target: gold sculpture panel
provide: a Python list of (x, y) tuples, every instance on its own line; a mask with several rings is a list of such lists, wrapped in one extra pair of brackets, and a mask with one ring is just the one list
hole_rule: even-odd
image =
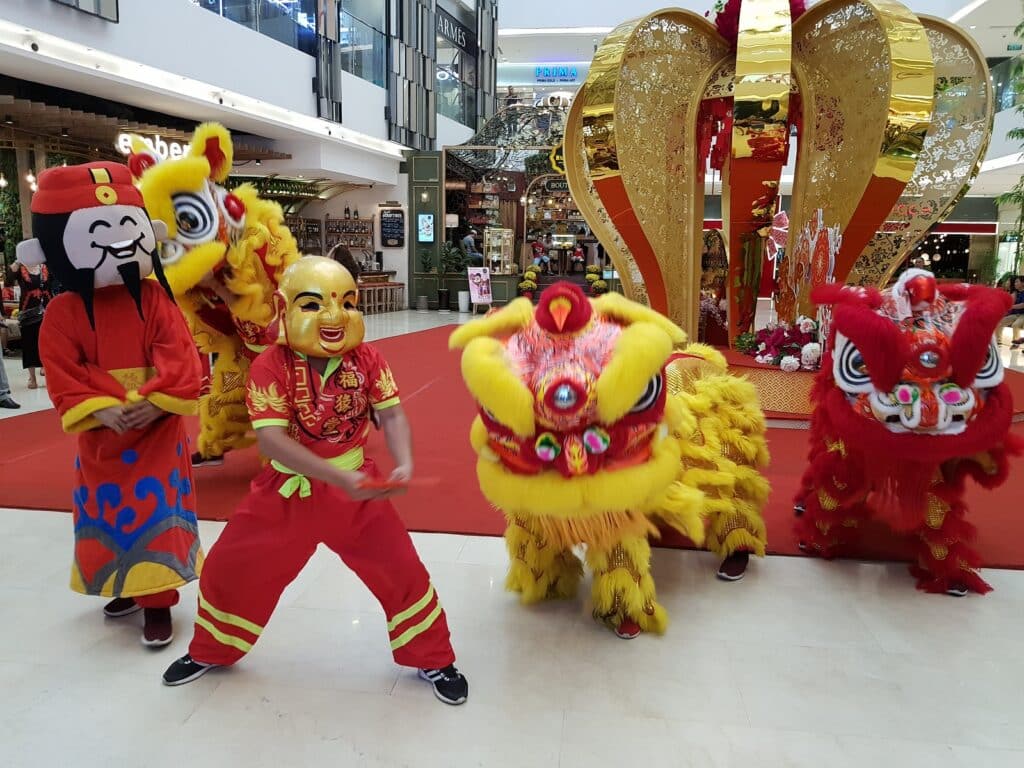
[(874, 236), (859, 257), (850, 276), (850, 282), (861, 285), (885, 286), (900, 265), (934, 225), (945, 218), (965, 194), (979, 171), (988, 146), (993, 118), (993, 94), (985, 58), (975, 43), (961, 29), (941, 19), (922, 15), (921, 21), (927, 33), (935, 68), (935, 103), (931, 125), (913, 176), (884, 225)]
[[(729, 249), (730, 337), (751, 328), (764, 256), (763, 233), (769, 229), (794, 124), (798, 129), (796, 168), (789, 214), (789, 251), (799, 233), (813, 223), (842, 236), (832, 279), (883, 284), (911, 248), (957, 203), (978, 171), (991, 130), (992, 95), (985, 61), (967, 35), (943, 20), (916, 16), (897, 0), (824, 0), (792, 20), (790, 0), (747, 0), (717, 18), (718, 27), (685, 10), (667, 9), (619, 25), (598, 48), (585, 86), (579, 92), (566, 128), (567, 174), (573, 195), (621, 275), (625, 291), (691, 330), (698, 326), (704, 176), (708, 159), (723, 173), (723, 216)], [(813, 314), (809, 280), (791, 313)]]
[(567, 179), (571, 195), (594, 234), (603, 246), (619, 276), (625, 297), (645, 305), (649, 303), (642, 275), (628, 248), (611, 222), (591, 179), (583, 135), (582, 116), (585, 84), (578, 92), (566, 120), (564, 139), (564, 153)]

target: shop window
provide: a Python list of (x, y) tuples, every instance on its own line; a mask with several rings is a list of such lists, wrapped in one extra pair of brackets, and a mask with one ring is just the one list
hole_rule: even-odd
[(194, 5), (201, 7), (310, 55), (316, 55), (316, 0), (188, 0)]
[(381, 87), (385, 87), (386, 39), (384, 33), (370, 24), (342, 9), (339, 14), (338, 49), (340, 56), (340, 65), (343, 70)]
[(78, 9), (83, 12), (117, 23), (119, 20), (118, 0), (55, 0), (55, 2)]
[(477, 68), (478, 43), (475, 30), (465, 23), (466, 19), (460, 19), (439, 6), (436, 10), (436, 74), (437, 112), (466, 126), (476, 127), (476, 104)]

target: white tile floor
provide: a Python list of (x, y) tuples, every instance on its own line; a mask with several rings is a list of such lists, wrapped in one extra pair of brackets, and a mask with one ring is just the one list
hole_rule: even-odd
[[(138, 643), (140, 619), (103, 620), (100, 601), (73, 594), (66, 587), (72, 534), (67, 514), (1, 510), (0, 551), (0, 767), (64, 766), (119, 768), (365, 766), (546, 766), (794, 767), (1004, 768), (1024, 766), (1024, 572), (988, 571), (994, 594), (960, 600), (917, 593), (901, 565), (772, 558), (755, 564), (745, 582), (724, 585), (713, 578), (714, 559), (704, 553), (656, 550), (654, 575), (673, 622), (665, 637), (644, 636), (628, 644), (591, 622), (584, 599), (524, 609), (502, 588), (507, 559), (500, 539), (443, 535), (413, 536), (447, 608), (460, 664), (471, 680), (471, 699), (464, 708), (445, 708), (415, 676), (391, 664), (382, 613), (367, 590), (329, 552), (320, 551), (288, 591), (255, 651), (239, 666), (176, 689), (162, 688), (158, 677), (169, 662), (186, 650), (194, 615), (195, 585), (188, 587), (176, 615), (178, 638), (165, 651), (149, 652)], [(403, 313), (367, 319), (373, 339), (459, 321), (459, 315)], [(16, 398), (46, 408), (44, 392), (26, 392), (17, 361), (8, 361)], [(203, 522), (204, 546), (211, 546), (224, 526)]]

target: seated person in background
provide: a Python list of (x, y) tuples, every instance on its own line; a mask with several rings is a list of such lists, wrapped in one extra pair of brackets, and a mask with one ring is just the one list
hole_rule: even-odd
[(570, 271), (575, 272), (578, 267), (585, 270), (586, 262), (585, 250), (581, 244), (577, 243), (573, 252), (571, 259), (571, 266)]
[(1015, 349), (1024, 344), (1024, 338), (1020, 338), (1020, 334), (1024, 329), (1024, 277), (1018, 276), (1013, 279), (1013, 288), (1011, 292), (1014, 297), (1014, 303), (1009, 312), (999, 324), (996, 334), (997, 339), (1001, 344), (1003, 329), (1008, 327), (1012, 329), (1011, 334), (1011, 347)]
[(550, 258), (547, 245), (538, 234), (531, 244), (531, 248), (534, 256), (533, 264), (546, 272), (550, 272)]
[(462, 249), (469, 259), (470, 266), (484, 266), (484, 258), (482, 254), (476, 251), (476, 244), (475, 239), (478, 233), (473, 229), (469, 229), (461, 242)]

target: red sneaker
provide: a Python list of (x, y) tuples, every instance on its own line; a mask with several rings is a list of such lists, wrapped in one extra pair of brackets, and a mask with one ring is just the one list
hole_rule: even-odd
[(118, 618), (130, 615), (137, 612), (142, 609), (133, 598), (115, 598), (104, 606), (103, 611), (106, 616), (112, 618)]
[(170, 608), (145, 608), (144, 613), (144, 627), (141, 641), (144, 646), (156, 648), (167, 646), (173, 641), (173, 629)]

